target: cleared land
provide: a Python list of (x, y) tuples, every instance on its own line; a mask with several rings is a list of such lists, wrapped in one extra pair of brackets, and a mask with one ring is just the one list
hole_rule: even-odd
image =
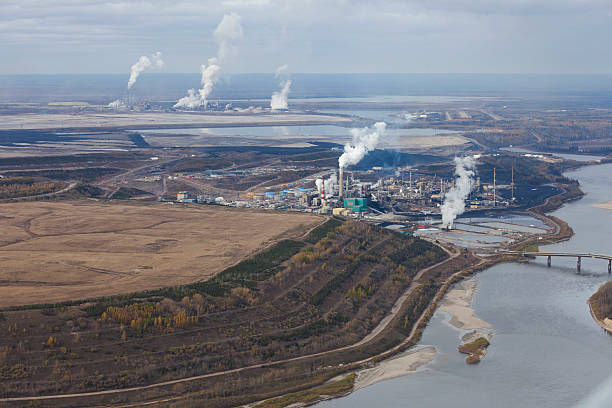
[(219, 113), (214, 114), (192, 113), (174, 113), (156, 112), (154, 113), (85, 113), (77, 115), (65, 114), (40, 114), (36, 113), (7, 115), (3, 115), (0, 124), (0, 130), (16, 129), (20, 130), (29, 129), (37, 129), (104, 128), (132, 128), (136, 127), (149, 128), (175, 127), (178, 125), (186, 127), (197, 126), (266, 125), (316, 124), (350, 122), (350, 119), (326, 115), (304, 114), (249, 114)]
[(96, 202), (72, 202), (50, 203), (33, 202), (29, 203), (9, 203), (0, 205), (0, 229), (4, 232), (0, 238), (0, 307), (38, 303), (48, 303), (128, 292), (187, 283), (205, 279), (278, 239), (299, 236), (323, 220), (319, 217), (303, 214), (245, 211), (214, 207), (153, 204), (108, 204)]

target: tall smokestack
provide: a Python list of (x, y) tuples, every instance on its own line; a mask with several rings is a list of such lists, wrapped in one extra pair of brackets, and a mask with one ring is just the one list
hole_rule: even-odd
[(409, 179), (409, 198), (412, 198), (413, 192), (413, 186), (412, 175), (412, 171), (410, 168)]
[(339, 196), (340, 198), (343, 197), (343, 186), (344, 182), (343, 175), (343, 167), (340, 167), (339, 170)]
[(493, 205), (495, 208), (496, 204), (496, 169), (494, 166), (493, 173)]
[(325, 198), (325, 190), (324, 179), (321, 179), (321, 189), (320, 196), (321, 200), (324, 200)]

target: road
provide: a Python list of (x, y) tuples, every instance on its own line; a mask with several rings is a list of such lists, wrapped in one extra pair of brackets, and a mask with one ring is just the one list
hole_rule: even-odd
[[(140, 391), (210, 378), (237, 373), (253, 369), (267, 367), (313, 358), (320, 357), (341, 351), (345, 351), (360, 347), (373, 340), (386, 329), (400, 312), (403, 305), (418, 285), (418, 280), (428, 271), (451, 261), (460, 255), (460, 251), (453, 253), (443, 247), (442, 248), (451, 256), (443, 261), (421, 270), (415, 275), (412, 285), (401, 295), (395, 303), (389, 315), (384, 318), (375, 329), (362, 339), (354, 344), (322, 352), (270, 362), (252, 365), (239, 368), (157, 383), (143, 386), (82, 393), (49, 395), (43, 396), (0, 398), (0, 402), (17, 402), (64, 399), (68, 398), (91, 397), (108, 395), (129, 392)], [(399, 350), (412, 340), (419, 325), (425, 317), (426, 310), (414, 326), (409, 336), (403, 342), (383, 354), (393, 353)], [(349, 364), (353, 366), (358, 366), (375, 360), (380, 356), (375, 356)], [(452, 279), (463, 271), (459, 271), (447, 279)]]

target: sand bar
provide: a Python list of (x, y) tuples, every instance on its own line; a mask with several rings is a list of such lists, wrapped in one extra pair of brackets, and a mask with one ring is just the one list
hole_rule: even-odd
[(451, 316), (449, 323), (456, 328), (463, 330), (490, 329), (490, 325), (475, 315), (472, 306), (472, 300), (478, 284), (473, 280), (459, 283), (452, 288), (446, 295), (441, 303), (439, 310), (449, 313)]
[(594, 207), (607, 210), (612, 210), (612, 201), (607, 201), (609, 202), (599, 203), (593, 204)]
[(404, 353), (400, 356), (383, 361), (374, 367), (359, 372), (355, 381), (354, 390), (360, 389), (382, 381), (419, 372), (422, 366), (432, 361), (436, 354), (436, 349), (432, 346), (420, 348)]

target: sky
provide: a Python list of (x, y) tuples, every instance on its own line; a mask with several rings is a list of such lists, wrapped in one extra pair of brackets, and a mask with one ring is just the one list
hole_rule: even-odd
[(291, 72), (310, 73), (612, 73), (612, 0), (242, 0), (151, 0), (145, 1), (65, 0), (0, 0), (0, 74), (127, 73), (139, 57), (161, 51), (165, 63), (160, 72), (175, 73), (199, 73), (201, 65), (219, 54), (219, 39), (213, 33), (225, 14), (234, 13), (241, 17), (242, 36), (232, 39), (230, 47), (223, 52), (224, 72), (241, 73), (273, 72), (279, 66), (287, 64)]

